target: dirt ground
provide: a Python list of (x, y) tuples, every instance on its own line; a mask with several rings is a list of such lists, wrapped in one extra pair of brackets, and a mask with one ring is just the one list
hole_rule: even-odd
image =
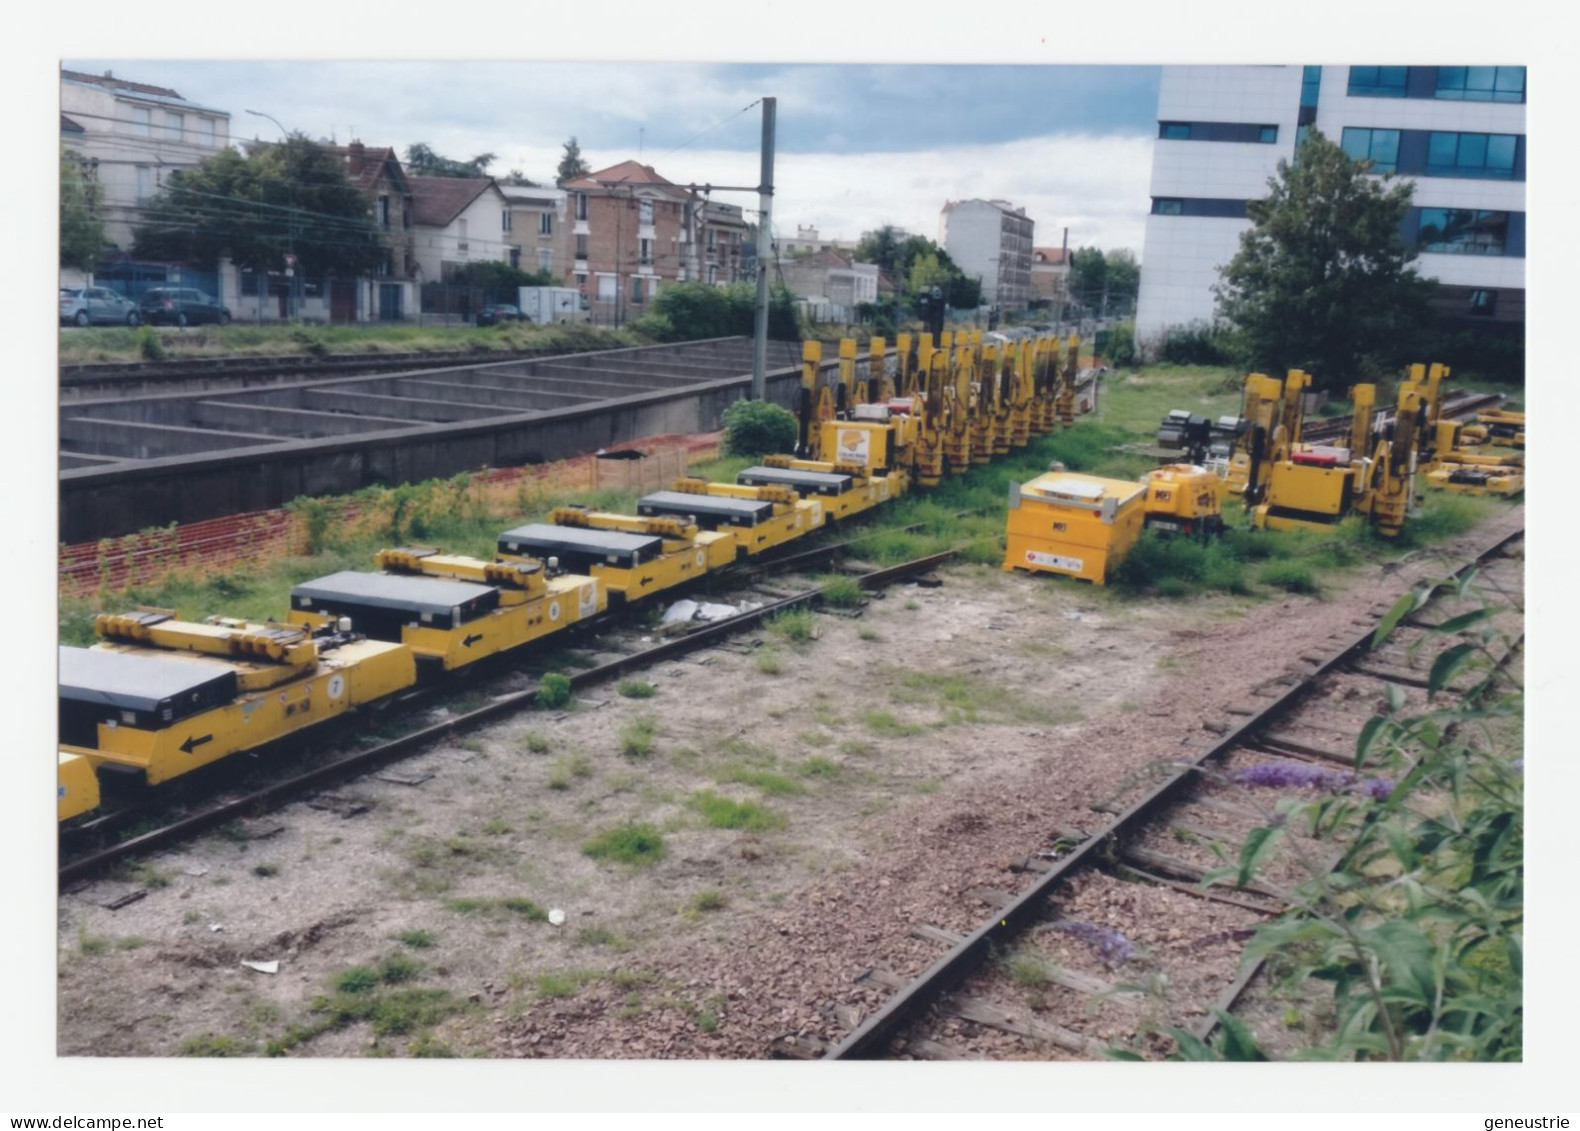
[[(59, 1054), (154, 1056), (195, 1054), (759, 1057), (789, 1034), (834, 1039), (883, 996), (855, 979), (875, 967), (908, 977), (938, 957), (938, 944), (910, 936), (916, 923), (964, 933), (983, 916), (972, 887), (1005, 883), (1006, 868), (1047, 841), (1050, 827), (1094, 825), (1092, 806), (1124, 788), (1313, 643), (1441, 566), (1425, 553), (1393, 570), (1357, 569), (1313, 597), (1140, 600), (1079, 584), (967, 566), (943, 570), (941, 587), (896, 586), (857, 617), (817, 614), (815, 639), (797, 642), (772, 628), (644, 673), (655, 694), (629, 699), (610, 684), (586, 693), (567, 710), (528, 712), (338, 789), (334, 808), (308, 799), (147, 859), (139, 869), (64, 892), (59, 901)], [(661, 850), (631, 864), (586, 853), (598, 836), (639, 825), (656, 831)], [(1448, 555), (1524, 522), (1517, 509), (1465, 537)], [(111, 911), (106, 905), (138, 889), (148, 894)], [(270, 974), (243, 963), (279, 963)]]

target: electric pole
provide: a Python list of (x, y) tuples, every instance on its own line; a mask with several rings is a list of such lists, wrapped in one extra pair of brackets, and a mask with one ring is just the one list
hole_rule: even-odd
[(762, 400), (766, 398), (766, 348), (769, 306), (769, 263), (771, 236), (771, 213), (773, 190), (773, 166), (775, 135), (776, 98), (771, 96), (763, 99), (762, 125), (761, 172), (759, 187), (759, 226), (757, 244), (757, 285), (751, 390), (751, 399)]

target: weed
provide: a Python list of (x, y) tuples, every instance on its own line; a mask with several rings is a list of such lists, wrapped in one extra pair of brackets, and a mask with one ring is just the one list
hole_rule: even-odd
[(548, 753), (553, 746), (549, 737), (537, 731), (529, 731), (523, 736), (521, 744), (531, 754), (540, 755)]
[(118, 939), (115, 943), (116, 948), (122, 950), (131, 950), (140, 948), (146, 945), (147, 940), (140, 936), (126, 936)]
[(592, 776), (593, 768), (588, 758), (584, 754), (576, 753), (559, 758), (551, 765), (547, 781), (549, 788), (556, 790), (565, 790), (569, 788), (573, 778), (584, 778)]
[(769, 626), (771, 630), (793, 644), (804, 644), (814, 639), (817, 634), (816, 616), (810, 611), (805, 609), (795, 609), (781, 613), (772, 619)]
[(188, 911), (183, 914), (182, 921), (183, 925), (192, 925), (202, 921), (203, 917), (201, 913), (194, 911)]
[(584, 985), (598, 977), (596, 972), (584, 970), (575, 970), (541, 975), (537, 980), (537, 994), (545, 998), (569, 997), (577, 993)]
[(580, 927), (575, 936), (576, 945), (603, 947), (619, 951), (627, 949), (629, 944), (623, 938), (607, 928), (599, 926)]
[(434, 1040), (428, 1034), (422, 1034), (409, 1044), (407, 1050), (408, 1056), (415, 1058), (454, 1058), (458, 1055), (449, 1046)]
[(620, 732), (620, 753), (627, 757), (645, 757), (651, 753), (657, 723), (652, 717), (643, 716), (631, 720)]
[(857, 629), (857, 635), (859, 639), (865, 642), (877, 642), (881, 640), (881, 637), (877, 631), (869, 626), (862, 626)]
[(253, 875), (263, 878), (269, 878), (278, 875), (280, 871), (280, 867), (278, 864), (265, 862), (254, 866), (251, 870)]
[(755, 831), (765, 831), (784, 827), (787, 822), (784, 816), (753, 802), (739, 802), (714, 793), (705, 789), (693, 795), (688, 804), (699, 812), (710, 827)]
[(771, 649), (764, 648), (757, 651), (754, 658), (755, 666), (760, 673), (766, 675), (780, 675), (783, 669), (781, 660), (777, 652)]
[(854, 739), (847, 739), (840, 743), (838, 749), (844, 755), (852, 757), (868, 757), (875, 753), (875, 749), (870, 742)]
[(829, 780), (837, 778), (841, 772), (838, 764), (823, 756), (814, 756), (801, 763), (797, 768), (797, 772), (805, 776)]
[(637, 679), (622, 679), (617, 686), (619, 694), (627, 698), (636, 699), (643, 699), (650, 698), (657, 693), (655, 686), (649, 681)]
[(654, 981), (655, 976), (651, 971), (636, 969), (616, 969), (610, 976), (611, 983), (618, 989), (631, 990), (648, 984)]
[(339, 992), (352, 994), (363, 993), (373, 989), (381, 981), (379, 971), (372, 966), (359, 965), (347, 968), (335, 974), (331, 980), (331, 985)]
[(548, 922), (548, 913), (534, 902), (523, 897), (506, 897), (498, 900), (498, 905), (504, 909), (524, 917), (532, 921)]
[(570, 701), (572, 690), (570, 678), (560, 672), (547, 672), (540, 678), (537, 693), (537, 705), (546, 709), (556, 709), (562, 707)]
[(78, 947), (81, 954), (85, 956), (96, 956), (104, 953), (111, 947), (111, 940), (106, 937), (90, 935), (85, 932), (79, 932)]
[(384, 958), (377, 967), (378, 976), (383, 983), (392, 985), (413, 980), (422, 970), (422, 964), (409, 956), (397, 953)]
[(1050, 980), (1049, 972), (1045, 963), (1039, 958), (1029, 955), (1013, 955), (1006, 964), (1006, 969), (1010, 976), (1019, 984), (1030, 987), (1038, 987), (1046, 985)]
[(921, 608), (920, 603), (913, 599), (908, 599), (903, 603), (902, 608), (907, 611), (915, 611)]
[(482, 741), (477, 739), (466, 739), (458, 743), (458, 746), (461, 750), (476, 754), (480, 754), (485, 751), (485, 747)]
[(856, 608), (865, 603), (866, 597), (858, 581), (850, 576), (836, 576), (823, 582), (820, 589), (821, 599), (830, 606), (841, 608)]
[(1291, 560), (1278, 560), (1267, 563), (1260, 572), (1259, 580), (1292, 593), (1306, 594), (1315, 593), (1318, 588), (1316, 581), (1311, 571), (1307, 566)]
[(199, 1036), (188, 1039), (180, 1046), (179, 1055), (186, 1057), (235, 1057), (249, 1055), (254, 1047), (250, 1044), (242, 1042), (232, 1037), (205, 1032)]
[(418, 929), (410, 929), (400, 933), (397, 937), (399, 942), (414, 949), (427, 949), (433, 947), (436, 941), (435, 936), (426, 930)]
[(482, 824), (481, 831), (486, 835), (495, 836), (508, 835), (513, 831), (512, 826), (502, 818), (494, 818)]
[(908, 737), (922, 733), (926, 729), (920, 725), (900, 722), (892, 713), (884, 711), (867, 712), (863, 720), (866, 726), (877, 734), (889, 737)]
[(707, 912), (721, 910), (727, 906), (728, 898), (723, 892), (716, 889), (709, 888), (696, 892), (690, 902), (690, 908), (696, 912)]
[(771, 771), (732, 766), (726, 769), (718, 778), (723, 782), (732, 782), (755, 786), (767, 794), (778, 796), (796, 795), (805, 793), (805, 787), (791, 779)]
[(820, 748), (824, 748), (834, 744), (834, 736), (823, 730), (810, 730), (797, 733), (797, 739), (805, 745)]
[(150, 890), (158, 890), (168, 887), (171, 883), (173, 878), (170, 874), (148, 865), (144, 865), (135, 869), (132, 874), (132, 881)]
[(610, 859), (637, 866), (649, 865), (662, 858), (665, 852), (662, 835), (658, 829), (648, 824), (629, 824), (608, 831), (584, 844), (582, 852), (593, 859)]

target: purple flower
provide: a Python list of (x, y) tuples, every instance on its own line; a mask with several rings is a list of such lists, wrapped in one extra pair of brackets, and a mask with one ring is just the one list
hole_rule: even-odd
[(1052, 925), (1057, 929), (1071, 935), (1095, 949), (1106, 966), (1113, 967), (1119, 965), (1134, 953), (1134, 944), (1118, 930), (1077, 920), (1064, 920)]
[(1380, 777), (1361, 780), (1353, 772), (1323, 769), (1319, 767), (1289, 763), (1266, 763), (1239, 769), (1233, 773), (1233, 779), (1244, 785), (1274, 788), (1318, 789), (1334, 793), (1356, 789), (1376, 800), (1386, 799), (1393, 792), (1394, 784), (1390, 779)]

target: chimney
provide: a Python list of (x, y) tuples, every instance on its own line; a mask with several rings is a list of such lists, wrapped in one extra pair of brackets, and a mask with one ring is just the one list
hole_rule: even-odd
[(363, 172), (365, 149), (362, 142), (354, 140), (349, 143), (347, 157), (349, 175), (358, 176)]

